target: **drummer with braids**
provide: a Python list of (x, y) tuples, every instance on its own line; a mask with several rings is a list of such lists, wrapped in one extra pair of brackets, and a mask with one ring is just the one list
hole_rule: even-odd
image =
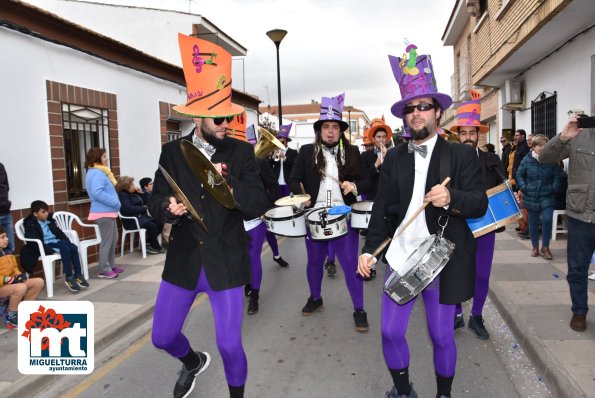
[[(380, 172), (379, 182), (366, 239), (358, 265), (358, 272), (366, 277), (376, 260), (372, 254), (387, 237), (394, 237), (384, 255), (388, 265), (386, 278), (396, 269), (408, 264), (407, 260), (431, 234), (437, 234), (445, 224), (443, 237), (455, 244), (455, 249), (442, 271), (421, 293), (424, 303), (429, 335), (433, 345), (435, 374), (437, 387), (436, 397), (450, 397), (456, 366), (457, 350), (454, 335), (455, 305), (472, 297), (475, 283), (475, 241), (465, 219), (484, 216), (487, 206), (487, 199), (476, 152), (468, 145), (450, 144), (437, 135), (441, 113), (453, 103), (450, 96), (437, 92), (430, 56), (417, 54), (415, 45), (410, 45), (404, 58), (389, 56), (390, 64), (401, 91), (402, 100), (394, 104), (390, 110), (395, 116), (404, 119), (411, 132), (411, 142), (399, 144), (395, 149), (388, 151)], [(383, 292), (381, 322), (382, 344), (385, 361), (393, 380), (393, 386), (387, 394), (389, 398), (413, 398), (418, 396), (409, 380), (410, 355), (406, 337), (409, 319), (417, 298), (400, 305)], [(426, 207), (400, 235), (396, 236), (395, 231), (414, 215), (426, 202)], [(450, 177), (449, 185), (441, 185), (446, 177)]]
[[(350, 144), (344, 133), (349, 125), (341, 119), (344, 102), (344, 94), (332, 98), (322, 97), (320, 119), (314, 123), (315, 139), (314, 144), (303, 145), (294, 164), (289, 181), (290, 190), (295, 194), (302, 194), (302, 188), (310, 195), (311, 200), (305, 203), (307, 208), (318, 208), (326, 206), (328, 197), (333, 205), (350, 205), (356, 202), (356, 196), (370, 189), (370, 181), (360, 161), (358, 149)], [(356, 274), (359, 236), (358, 231), (348, 226), (346, 234), (332, 240), (332, 244), (345, 275), (345, 280), (353, 303), (355, 327), (358, 332), (368, 332), (367, 314), (364, 310), (363, 289), (363, 279)], [(309, 316), (322, 307), (323, 301), (321, 294), (324, 261), (327, 254), (328, 240), (315, 241), (307, 230), (306, 243), (307, 257), (307, 278), (311, 294), (302, 310), (302, 315)]]
[[(489, 127), (480, 123), (480, 117), (481, 105), (478, 91), (470, 90), (474, 99), (461, 103), (457, 110), (457, 123), (451, 127), (453, 131), (457, 131), (459, 142), (471, 146), (475, 151), (480, 162), (482, 175), (487, 189), (494, 188), (504, 181), (505, 171), (499, 158), (496, 154), (480, 151), (477, 147), (480, 133), (485, 133), (489, 132)], [(476, 272), (475, 289), (471, 311), (467, 327), (480, 339), (489, 339), (489, 333), (485, 327), (482, 312), (488, 293), (490, 275), (494, 251), (496, 230), (475, 238), (477, 247), (476, 258)], [(461, 328), (465, 326), (461, 304), (457, 304), (454, 329)]]

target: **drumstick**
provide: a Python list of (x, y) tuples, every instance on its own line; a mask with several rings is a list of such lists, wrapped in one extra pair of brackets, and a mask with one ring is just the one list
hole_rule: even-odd
[[(402, 235), (404, 231), (414, 220), (427, 206), (431, 202), (426, 202), (409, 218), (405, 224), (398, 228), (397, 233), (394, 237), (389, 237), (384, 240), (372, 254), (375, 257), (379, 255), (392, 240)], [(450, 177), (448, 177), (439, 185), (446, 186), (450, 180)]]

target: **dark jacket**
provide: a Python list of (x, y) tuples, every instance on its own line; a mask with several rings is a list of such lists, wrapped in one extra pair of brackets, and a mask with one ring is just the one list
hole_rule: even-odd
[(509, 143), (503, 147), (502, 150), (502, 155), (501, 160), (503, 165), (506, 167), (507, 164), (508, 166), (508, 160), (510, 153), (512, 149), (512, 145), (513, 144)]
[(499, 158), (496, 154), (478, 151), (478, 155), (481, 167), (482, 175), (484, 183), (487, 189), (495, 187), (503, 183), (506, 178), (506, 174), (503, 166)]
[[(291, 172), (294, 164), (296, 160), (298, 155), (298, 151), (294, 149), (288, 148), (285, 155), (285, 158), (283, 162), (284, 177), (286, 184), (291, 174)], [(279, 161), (275, 161), (271, 158), (269, 158), (269, 163), (274, 175), (277, 180), (279, 179), (280, 172), (281, 166), (280, 168), (281, 162)]]
[(11, 202), (9, 199), (9, 184), (6, 171), (4, 165), (0, 162), (0, 216), (6, 215), (10, 213), (11, 206)]
[(515, 151), (513, 167), (512, 174), (512, 178), (516, 181), (517, 172), (521, 162), (525, 156), (529, 153), (530, 149), (529, 148), (526, 140), (525, 140), (519, 144), (518, 145)]
[[(182, 140), (192, 141), (192, 134), (163, 145), (159, 163), (172, 177), (204, 220), (209, 232), (207, 232), (195, 222), (185, 217), (180, 217), (172, 228), (162, 279), (166, 281), (189, 290), (195, 289), (203, 266), (210, 286), (217, 291), (233, 288), (249, 283), (250, 279), (250, 267), (248, 249), (249, 237), (244, 229), (243, 218), (251, 219), (259, 217), (266, 211), (268, 201), (256, 165), (253, 147), (248, 143), (227, 137), (211, 158), (213, 163), (226, 163), (237, 207), (231, 210), (219, 204), (194, 175), (183, 157), (180, 146)], [(173, 193), (160, 170), (155, 173), (153, 192), (149, 204), (150, 213), (156, 218), (166, 221), (166, 204)]]
[(556, 203), (556, 197), (562, 189), (563, 179), (563, 170), (556, 164), (542, 164), (533, 156), (533, 151), (524, 158), (517, 172), (517, 185), (523, 194), (523, 208), (535, 211), (550, 207), (554, 208)]
[[(29, 242), (23, 246), (20, 253), (20, 260), (22, 268), (26, 270), (28, 273), (32, 273), (35, 266), (40, 255), (39, 249), (37, 243)], [(44, 241), (44, 237), (43, 230), (37, 219), (34, 215), (31, 214), (24, 219), (23, 223), (25, 231), (24, 233), (26, 238), (37, 239)], [(69, 240), (68, 238), (58, 226), (50, 213), (48, 219), (50, 231), (60, 240)], [(44, 244), (44, 254), (47, 255), (54, 253), (53, 248), (48, 245)]]
[[(319, 191), (321, 179), (316, 167), (313, 156), (314, 150), (314, 144), (308, 144), (301, 147), (288, 182), (289, 187), (292, 193), (301, 195), (302, 191), (300, 183), (302, 183), (306, 192), (311, 198), (311, 208), (315, 204)], [(346, 150), (351, 151), (354, 159), (358, 163), (354, 166), (356, 171), (353, 175), (345, 176), (340, 181), (350, 181), (355, 183), (357, 188), (358, 194), (367, 193), (371, 187), (369, 178), (360, 159), (358, 149), (352, 145), (347, 145)], [(352, 192), (347, 195), (343, 195), (343, 200), (346, 205), (350, 205), (356, 202), (357, 198)]]
[(360, 156), (364, 168), (368, 174), (369, 179), (371, 184), (370, 188), (366, 194), (366, 200), (374, 200), (375, 196), (376, 196), (377, 188), (380, 172), (382, 165), (380, 165), (378, 169), (375, 167), (375, 163), (378, 157), (378, 155), (372, 150), (368, 151), (364, 151)]
[(267, 204), (267, 208), (274, 207), (274, 201), (279, 198), (279, 186), (278, 179), (274, 175), (269, 163), (268, 159), (261, 159), (257, 158), (256, 160), (257, 166), (259, 170), (259, 175), (261, 179), (266, 193), (269, 200)]
[[(126, 191), (119, 191), (118, 196), (121, 204), (120, 213), (125, 216), (138, 218), (141, 228), (150, 218), (147, 212), (147, 207), (143, 203), (143, 199), (139, 194)], [(122, 223), (126, 229), (136, 229), (136, 223), (132, 220), (121, 219)]]
[[(444, 237), (456, 244), (454, 253), (440, 274), (440, 302), (444, 304), (456, 304), (467, 300), (473, 296), (476, 270), (475, 261), (476, 242), (467, 223), (466, 218), (477, 218), (483, 216), (487, 210), (488, 202), (477, 154), (474, 148), (461, 144), (449, 144), (439, 136), (430, 161), (425, 188), (426, 193), (435, 185), (440, 184), (440, 153), (446, 145), (451, 145), (450, 166), (451, 181), (448, 186), (451, 198), (448, 210), (428, 205), (425, 209), (427, 228), (431, 235), (439, 231), (438, 220), (439, 216), (445, 214), (450, 216), (447, 226), (444, 231)], [(366, 238), (362, 253), (371, 253), (388, 237), (392, 237), (396, 229), (403, 221), (410, 203), (413, 190), (415, 171), (414, 153), (408, 153), (407, 144), (400, 144), (393, 150), (388, 151), (381, 170), (377, 194), (374, 204)]]

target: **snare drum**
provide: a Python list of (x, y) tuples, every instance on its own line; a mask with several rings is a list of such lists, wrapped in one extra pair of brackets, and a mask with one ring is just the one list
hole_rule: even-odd
[(283, 206), (268, 209), (263, 217), (268, 231), (269, 231), (277, 235), (289, 237), (301, 237), (306, 236), (306, 228), (303, 210), (294, 210), (294, 206)]
[(431, 235), (411, 254), (403, 265), (399, 267), (399, 271), (393, 270), (391, 274), (386, 281), (384, 286), (384, 290), (392, 300), (402, 305), (408, 302), (415, 297), (429, 285), (436, 277), (444, 267), (449, 260), (455, 248), (455, 244), (443, 237), (436, 235)]
[(480, 218), (466, 220), (475, 238), (479, 237), (514, 222), (522, 218), (522, 212), (507, 181), (506, 182), (486, 191), (489, 203), (486, 214)]
[(361, 229), (367, 229), (368, 227), (374, 201), (361, 201), (355, 203), (351, 206), (352, 210), (351, 211), (351, 224), (352, 228)]
[(306, 214), (306, 223), (312, 239), (320, 241), (335, 239), (347, 234), (348, 231), (347, 218), (348, 213), (342, 214), (328, 214), (328, 207), (323, 208), (317, 208), (310, 211)]

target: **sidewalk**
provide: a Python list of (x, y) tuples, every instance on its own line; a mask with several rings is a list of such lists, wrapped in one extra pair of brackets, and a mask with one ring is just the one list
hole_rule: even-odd
[[(550, 247), (555, 258), (551, 262), (540, 257), (532, 258), (529, 253), (531, 241), (518, 239), (512, 227), (512, 232), (497, 234), (496, 249), (492, 271), (490, 296), (492, 300), (518, 339), (521, 346), (530, 358), (556, 397), (595, 397), (595, 319), (592, 314), (588, 319), (588, 330), (582, 334), (571, 330), (568, 325), (571, 316), (568, 286), (565, 280), (566, 262), (566, 238), (552, 241)], [(67, 290), (63, 277), (56, 281), (54, 300), (90, 300), (95, 306), (95, 348), (96, 354), (142, 322), (151, 318), (165, 255), (149, 255), (143, 260), (138, 251), (115, 259), (116, 263), (126, 270), (117, 280), (98, 279), (95, 263), (90, 270), (90, 289), (74, 295)], [(17, 370), (17, 332), (0, 325), (0, 389), (2, 396), (15, 397), (31, 397), (54, 380), (52, 376), (23, 376)], [(595, 306), (595, 282), (589, 282), (589, 302)], [(45, 289), (39, 299), (45, 299)]]

